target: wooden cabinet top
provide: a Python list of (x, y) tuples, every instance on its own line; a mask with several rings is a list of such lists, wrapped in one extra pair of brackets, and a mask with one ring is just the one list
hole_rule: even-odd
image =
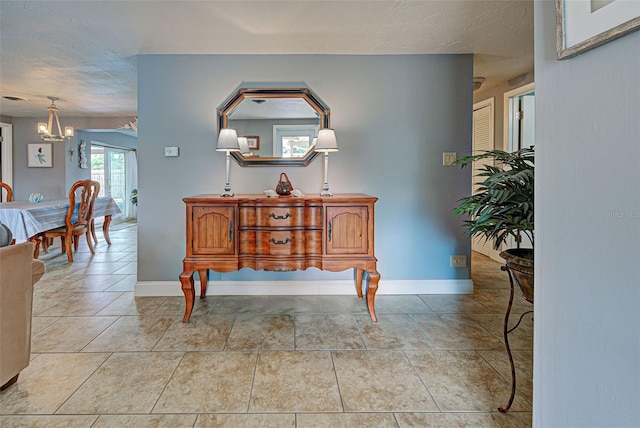
[(324, 203), (343, 203), (352, 201), (367, 202), (376, 202), (379, 198), (364, 194), (353, 193), (349, 194), (335, 194), (330, 197), (322, 197), (317, 194), (306, 195), (303, 197), (268, 197), (263, 194), (239, 194), (232, 197), (223, 197), (218, 194), (205, 194), (187, 197), (183, 198), (183, 201), (188, 204), (199, 203), (212, 203), (216, 204), (228, 202), (239, 203), (253, 201), (262, 204), (270, 203), (279, 204), (291, 204), (304, 203), (312, 201), (320, 201)]

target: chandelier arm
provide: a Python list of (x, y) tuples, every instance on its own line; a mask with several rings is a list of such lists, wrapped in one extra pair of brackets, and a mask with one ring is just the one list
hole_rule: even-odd
[(57, 135), (61, 136), (59, 137), (64, 137), (64, 135), (62, 132), (62, 131), (57, 111), (52, 112), (54, 113), (57, 125), (58, 130), (58, 134)]

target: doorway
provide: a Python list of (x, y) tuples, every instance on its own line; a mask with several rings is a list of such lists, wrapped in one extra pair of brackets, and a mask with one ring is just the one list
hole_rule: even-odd
[[(477, 103), (473, 105), (472, 149), (474, 154), (477, 154), (494, 149), (494, 97), (488, 99)], [(471, 244), (472, 250), (499, 261), (499, 252), (493, 249), (493, 241), (486, 241), (483, 237), (477, 236), (473, 236)], [(482, 170), (483, 165), (487, 164), (492, 165), (492, 161), (488, 159), (477, 161), (472, 163), (472, 193), (476, 193), (478, 188), (477, 180), (477, 176)]]
[(101, 186), (99, 196), (113, 198), (116, 203), (122, 211), (124, 217), (130, 217), (129, 206), (127, 194), (127, 175), (126, 154), (127, 150), (123, 149), (97, 145), (92, 142), (91, 149), (91, 174), (92, 180), (98, 181)]

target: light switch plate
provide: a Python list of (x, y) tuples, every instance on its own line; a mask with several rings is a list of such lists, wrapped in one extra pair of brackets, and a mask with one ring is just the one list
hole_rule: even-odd
[(467, 267), (467, 257), (464, 255), (451, 255), (450, 258), (450, 267), (457, 268), (463, 268)]
[(179, 156), (179, 147), (165, 147), (164, 150), (165, 157), (175, 157)]
[(457, 158), (457, 156), (456, 152), (444, 152), (443, 155), (443, 166), (453, 166)]

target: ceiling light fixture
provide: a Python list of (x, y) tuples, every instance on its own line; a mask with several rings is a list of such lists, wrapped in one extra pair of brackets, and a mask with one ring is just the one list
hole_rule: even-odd
[(473, 89), (474, 91), (479, 90), (482, 85), (486, 80), (484, 77), (474, 77), (473, 80)]
[[(48, 107), (49, 112), (48, 123), (43, 122), (39, 122), (37, 126), (38, 133), (41, 134), (41, 139), (46, 142), (61, 142), (70, 137), (74, 137), (74, 128), (71, 126), (64, 127), (64, 134), (63, 134), (58, 115), (59, 110), (54, 103), (60, 98), (48, 96), (47, 98), (51, 100), (51, 106)], [(54, 133), (53, 124), (54, 117), (57, 128), (57, 134)]]

